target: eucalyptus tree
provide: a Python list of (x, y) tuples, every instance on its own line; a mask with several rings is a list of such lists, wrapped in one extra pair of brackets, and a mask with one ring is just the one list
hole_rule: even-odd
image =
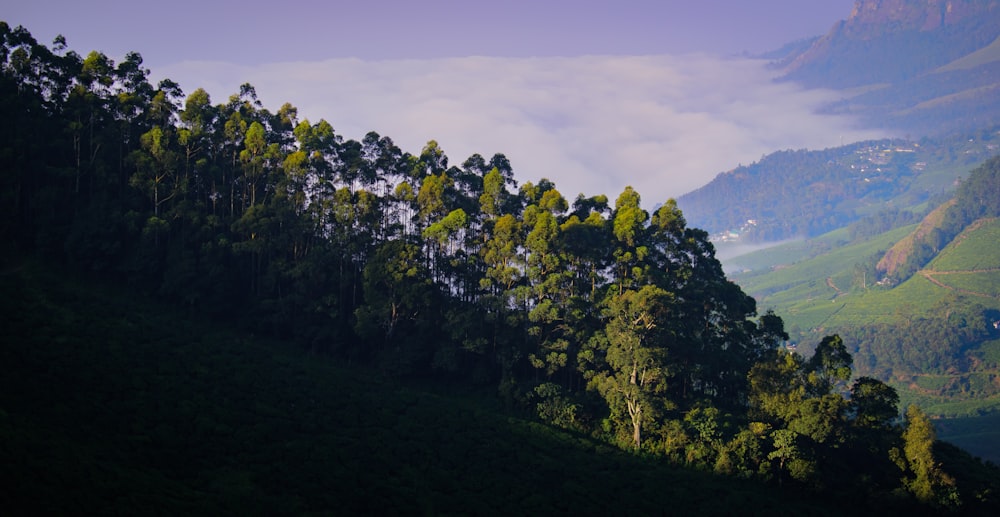
[(379, 365), (389, 373), (396, 374), (413, 373), (418, 366), (426, 366), (433, 353), (433, 340), (438, 337), (441, 300), (428, 271), (419, 259), (420, 249), (413, 243), (402, 240), (392, 240), (380, 245), (364, 269), (364, 301), (355, 312), (357, 333), (369, 343), (373, 355)]
[(671, 295), (661, 288), (648, 284), (635, 289), (629, 288), (613, 292), (605, 302), (607, 321), (604, 332), (595, 335), (582, 357), (582, 366), (590, 387), (602, 395), (609, 407), (611, 420), (621, 429), (628, 429), (632, 446), (639, 450), (642, 446), (643, 431), (654, 425), (673, 404), (666, 396), (669, 363), (668, 350), (664, 347), (661, 334), (666, 320), (674, 316), (670, 313)]
[(217, 161), (221, 150), (218, 145), (215, 129), (218, 123), (219, 109), (211, 104), (210, 95), (200, 87), (186, 97), (183, 107), (178, 114), (179, 121), (177, 125), (177, 140), (182, 152), (184, 177), (190, 178), (189, 193), (199, 204), (210, 208), (211, 215), (218, 216), (218, 202), (221, 198), (220, 188), (224, 179), (217, 173), (222, 169)]
[(363, 162), (363, 185), (375, 195), (380, 204), (379, 211), (381, 218), (375, 230), (379, 242), (400, 236), (402, 231), (402, 225), (399, 219), (399, 207), (393, 197), (393, 192), (397, 184), (407, 178), (406, 163), (406, 156), (395, 144), (391, 138), (381, 136), (372, 130), (366, 134), (361, 143), (361, 155)]
[(612, 239), (607, 196), (602, 195), (584, 199), (582, 193), (574, 203), (572, 212), (560, 226), (561, 246), (567, 256), (567, 267), (572, 275), (573, 289), (587, 305), (596, 306), (598, 299), (598, 292), (608, 280), (607, 269), (611, 263), (611, 248), (609, 244)]
[(520, 260), (519, 248), (523, 245), (522, 224), (513, 214), (506, 213), (496, 218), (490, 226), (487, 239), (480, 251), (486, 272), (480, 281), (480, 287), (483, 291), (480, 302), (486, 324), (489, 328), (488, 346), (500, 367), (501, 387), (512, 387), (514, 366), (523, 357), (517, 346), (524, 320), (520, 302), (524, 285), (523, 266)]
[(526, 264), (527, 279), (531, 289), (531, 296), (528, 308), (528, 332), (532, 339), (532, 346), (527, 357), (532, 365), (551, 377), (558, 371), (572, 365), (578, 346), (574, 334), (571, 304), (575, 294), (572, 290), (572, 272), (568, 267), (569, 258), (561, 247), (560, 222), (568, 207), (566, 200), (554, 187), (543, 192), (535, 204), (529, 205), (523, 212), (524, 226), (528, 229), (525, 239), (525, 249), (528, 253)]
[[(127, 177), (125, 161), (129, 153), (139, 146), (139, 136), (150, 128), (151, 124), (162, 126), (173, 125), (173, 116), (176, 112), (175, 105), (163, 106), (158, 103), (175, 101), (181, 94), (179, 85), (169, 80), (162, 80), (156, 92), (148, 80), (150, 71), (142, 66), (143, 60), (138, 52), (129, 52), (115, 70), (116, 81), (114, 109), (115, 117), (120, 123), (117, 158), (118, 186), (123, 186)], [(166, 116), (157, 117), (158, 112)]]
[(180, 182), (178, 176), (178, 171), (181, 161), (175, 145), (175, 139), (172, 128), (168, 127), (155, 126), (141, 136), (141, 150), (132, 153), (132, 161), (135, 165), (136, 171), (130, 179), (130, 184), (135, 188), (141, 191), (150, 198), (153, 213), (152, 217), (159, 221), (161, 213), (161, 206), (176, 196), (180, 190)]
[(673, 199), (668, 199), (652, 216), (649, 229), (648, 272), (655, 282), (674, 294), (678, 313), (685, 315), (673, 322), (672, 331), (675, 382), (673, 392), (675, 399), (692, 402), (706, 398), (716, 404), (737, 408), (745, 403), (747, 395), (746, 372), (770, 349), (774, 348), (785, 337), (782, 321), (771, 313), (757, 320), (756, 302), (726, 277), (706, 232), (687, 226), (683, 214)]
[(618, 197), (611, 218), (611, 226), (614, 239), (613, 255), (615, 266), (614, 282), (619, 294), (640, 284), (647, 268), (646, 257), (650, 250), (645, 235), (647, 228), (646, 224), (650, 215), (641, 207), (639, 194), (629, 185)]
[(905, 416), (905, 429), (903, 433), (903, 444), (902, 454), (897, 456), (900, 466), (907, 473), (903, 483), (919, 501), (941, 507), (957, 507), (959, 502), (955, 479), (944, 472), (934, 454), (934, 445), (936, 434), (933, 424), (924, 412), (918, 406), (911, 404), (907, 409)]

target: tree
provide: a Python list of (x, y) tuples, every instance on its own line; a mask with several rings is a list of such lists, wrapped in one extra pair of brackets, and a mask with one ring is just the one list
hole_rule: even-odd
[(887, 429), (891, 427), (893, 422), (898, 416), (898, 410), (899, 396), (892, 387), (877, 379), (870, 377), (861, 377), (855, 380), (851, 390), (851, 397), (849, 405), (849, 411), (853, 418), (854, 425), (864, 428), (879, 429)]
[(419, 248), (412, 243), (397, 240), (382, 243), (364, 269), (364, 302), (356, 311), (356, 331), (373, 345), (377, 360), (388, 372), (399, 374), (410, 372), (418, 363), (429, 359), (430, 351), (425, 340), (426, 334), (433, 326), (434, 316), (431, 311), (436, 305), (437, 298), (428, 271), (423, 267)]
[(829, 392), (836, 382), (845, 382), (850, 378), (853, 359), (839, 335), (831, 335), (823, 338), (810, 359), (805, 365), (808, 372), (814, 376), (810, 385), (811, 389), (815, 390), (815, 393), (821, 395)]
[(544, 192), (535, 204), (528, 206), (524, 212), (524, 226), (528, 231), (523, 245), (528, 254), (526, 262), (528, 279), (530, 287), (531, 305), (528, 316), (529, 322), (528, 333), (533, 339), (534, 349), (527, 355), (533, 367), (544, 370), (549, 377), (569, 363), (570, 345), (567, 313), (570, 297), (568, 275), (564, 263), (565, 255), (558, 250), (559, 236), (558, 216), (568, 208), (565, 199), (554, 188)]
[(908, 488), (920, 502), (944, 506), (950, 506), (957, 503), (957, 493), (954, 480), (943, 471), (934, 457), (933, 450), (936, 434), (932, 423), (925, 413), (917, 406), (911, 404), (906, 411), (906, 428), (903, 433), (904, 447), (903, 451), (906, 469), (910, 475), (905, 481)]
[(504, 214), (495, 220), (484, 237), (486, 241), (480, 250), (481, 258), (486, 269), (480, 281), (480, 288), (485, 292), (480, 300), (486, 323), (490, 327), (489, 340), (493, 353), (500, 367), (501, 386), (510, 386), (513, 382), (513, 367), (520, 355), (514, 344), (514, 339), (511, 334), (513, 329), (519, 329), (523, 324), (523, 314), (518, 311), (518, 290), (523, 278), (523, 266), (519, 261), (518, 250), (522, 243), (521, 224), (513, 214)]
[(244, 206), (252, 206), (257, 204), (258, 183), (263, 180), (263, 176), (267, 171), (265, 160), (275, 157), (277, 149), (269, 147), (266, 139), (265, 128), (260, 122), (254, 121), (249, 125), (244, 138), (244, 148), (240, 153), (240, 159), (245, 168), (244, 177), (245, 185)]
[(612, 217), (612, 232), (617, 242), (614, 252), (614, 257), (617, 264), (616, 279), (621, 294), (627, 288), (635, 284), (644, 271), (644, 261), (649, 250), (644, 240), (645, 224), (648, 219), (648, 213), (640, 207), (640, 195), (629, 185), (618, 197)]
[(628, 289), (611, 297), (607, 303), (607, 324), (603, 343), (599, 345), (603, 357), (591, 356), (596, 363), (588, 373), (590, 377), (588, 386), (599, 392), (606, 400), (617, 423), (627, 425), (631, 430), (631, 443), (638, 450), (642, 445), (642, 430), (651, 424), (662, 410), (668, 408), (671, 404), (662, 396), (665, 391), (666, 367), (666, 350), (657, 338), (657, 330), (667, 316), (670, 299), (669, 293), (655, 286), (646, 285), (637, 290)]
[(133, 161), (136, 166), (136, 172), (132, 177), (130, 181), (133, 187), (139, 189), (149, 196), (152, 203), (154, 217), (160, 217), (160, 206), (174, 197), (177, 192), (176, 176), (179, 159), (177, 152), (173, 149), (170, 130), (165, 131), (160, 127), (155, 127), (141, 136), (142, 151), (133, 153)]

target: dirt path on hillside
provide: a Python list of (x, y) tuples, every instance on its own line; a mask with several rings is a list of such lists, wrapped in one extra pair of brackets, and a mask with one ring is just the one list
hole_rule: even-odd
[(944, 271), (922, 270), (919, 273), (930, 282), (939, 287), (964, 294), (993, 299), (1000, 299), (1000, 296), (963, 289), (947, 285), (938, 280), (936, 276), (942, 276), (958, 274), (1000, 272), (1000, 269), (995, 268), (987, 269), (960, 271)]

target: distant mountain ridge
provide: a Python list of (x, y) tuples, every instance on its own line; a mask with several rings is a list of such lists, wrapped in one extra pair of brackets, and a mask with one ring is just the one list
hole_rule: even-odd
[(858, 0), (850, 16), (834, 25), (830, 31), (801, 53), (791, 55), (782, 63), (788, 78), (808, 85), (841, 88), (904, 80), (946, 64), (992, 43), (1000, 32), (1000, 0)]
[(808, 87), (841, 90), (843, 98), (824, 109), (829, 113), (853, 116), (862, 126), (886, 129), (897, 135), (926, 136), (989, 126), (1000, 122), (1000, 42), (1000, 0), (859, 0), (848, 17), (834, 24), (829, 32), (808, 45), (790, 45), (768, 56), (783, 75), (783, 80), (793, 81)]
[(947, 25), (953, 25), (967, 21), (971, 18), (986, 15), (997, 8), (998, 1), (991, 0), (858, 0), (845, 24), (850, 31), (863, 36), (872, 28), (880, 28), (889, 23), (894, 23), (904, 30), (916, 29), (922, 31), (931, 31)]

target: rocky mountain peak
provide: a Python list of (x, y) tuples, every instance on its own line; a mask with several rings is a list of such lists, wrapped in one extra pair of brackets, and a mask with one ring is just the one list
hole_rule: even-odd
[(1000, 0), (856, 0), (854, 8), (847, 19), (837, 22), (826, 35), (816, 40), (808, 49), (786, 57), (781, 64), (788, 78), (810, 85), (839, 88), (894, 82), (911, 78), (934, 69), (991, 44), (1000, 34)]
[(1000, 13), (1000, 1), (996, 0), (857, 0), (853, 9), (844, 26), (845, 30), (850, 34), (857, 36), (872, 34), (873, 30), (883, 34), (887, 27), (896, 30), (909, 30), (932, 31), (941, 27), (958, 24), (977, 16), (994, 16)]

